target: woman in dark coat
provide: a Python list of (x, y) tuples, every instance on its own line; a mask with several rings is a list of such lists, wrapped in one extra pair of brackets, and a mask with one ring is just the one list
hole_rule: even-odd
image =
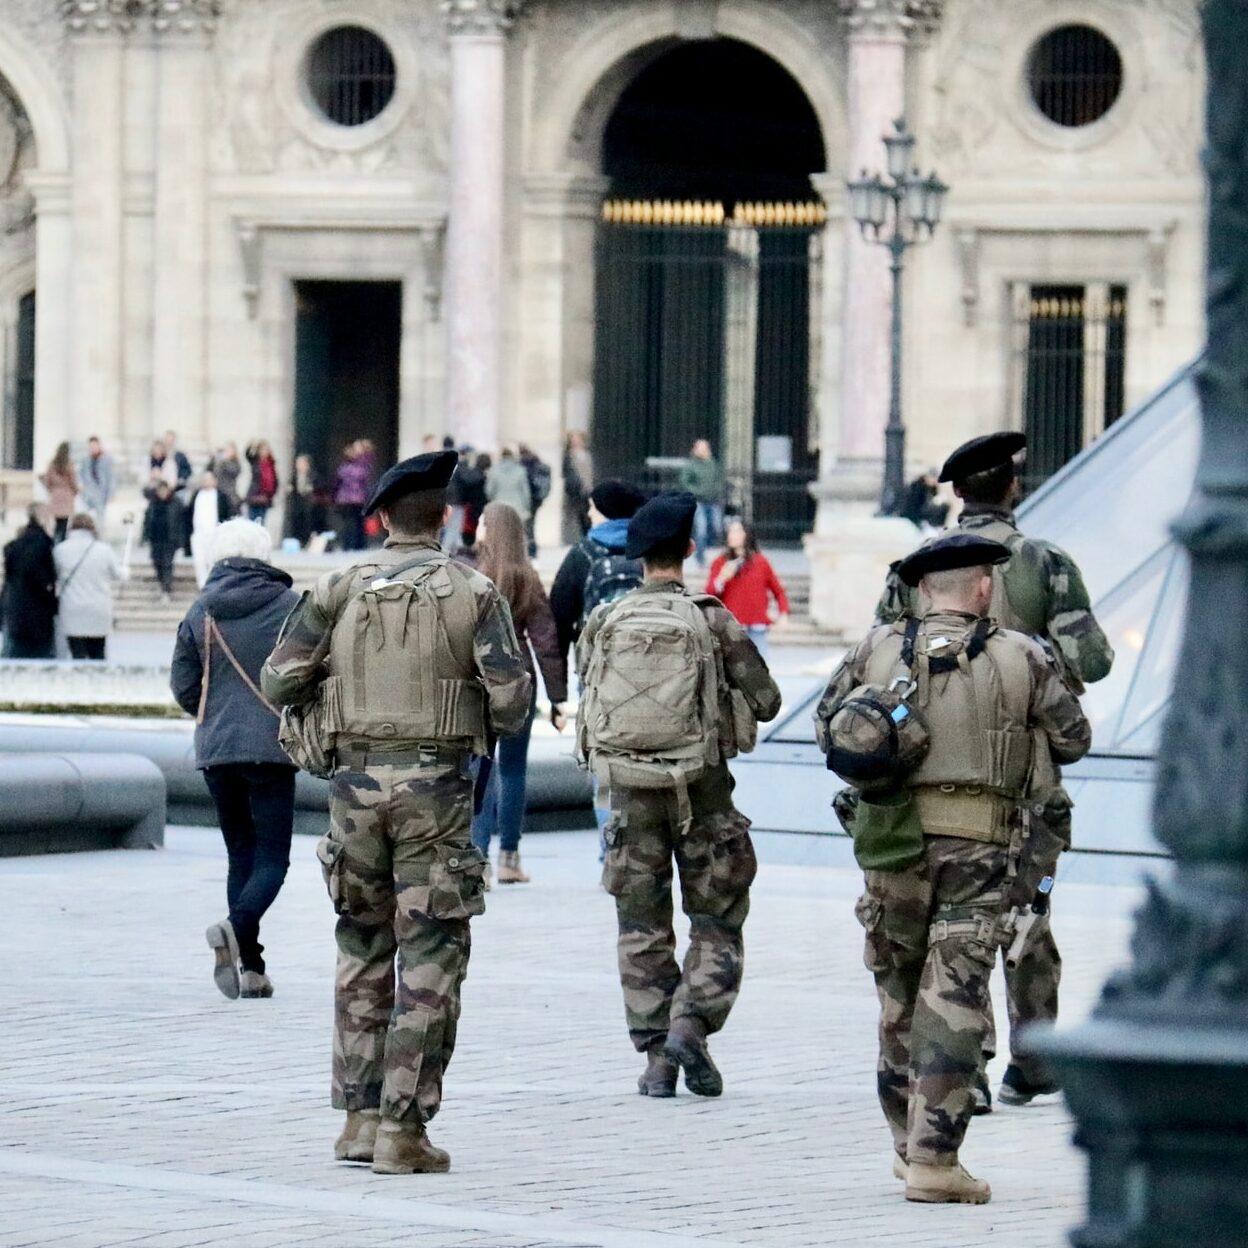
[(229, 861), (227, 883), (228, 917), (207, 929), (207, 940), (215, 955), (214, 981), (227, 998), (273, 996), (260, 942), (260, 921), (277, 896), (286, 875), (292, 835), (296, 770), (277, 742), (278, 714), (259, 691), (260, 668), (274, 647), (282, 624), (297, 602), (288, 574), (270, 566), (271, 541), (263, 527), (249, 520), (232, 519), (219, 526), (211, 538), (211, 571), (200, 595), (179, 627), (171, 669), (171, 689), (181, 708), (196, 717), (195, 756), (216, 806)]
[(27, 526), (3, 548), (4, 569), (3, 600), (4, 657), (15, 659), (55, 659), (55, 620), (58, 609), (56, 591), (57, 576), (53, 552), (54, 543), (49, 531), (51, 514), (43, 504), (33, 504), (29, 510)]

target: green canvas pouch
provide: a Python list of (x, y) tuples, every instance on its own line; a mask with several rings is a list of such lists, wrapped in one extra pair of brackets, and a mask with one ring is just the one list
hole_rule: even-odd
[(924, 852), (923, 830), (913, 792), (907, 790), (900, 792), (861, 794), (852, 828), (855, 859), (863, 870), (899, 871), (911, 866), (921, 858)]

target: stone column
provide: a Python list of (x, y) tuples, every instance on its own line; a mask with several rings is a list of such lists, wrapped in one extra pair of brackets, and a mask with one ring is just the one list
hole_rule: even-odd
[(520, 6), (515, 0), (442, 0), (449, 38), (451, 73), (451, 127), (449, 217), (444, 280), (447, 335), (447, 431), (456, 439), (490, 451), (498, 446), (502, 397), (503, 241), (505, 118), (505, 50), (507, 33)]
[[(890, 279), (886, 249), (863, 240), (855, 222), (845, 220), (839, 413), (822, 424), (820, 479), (814, 488), (819, 503), (815, 531), (806, 542), (812, 568), (812, 614), (820, 625), (847, 637), (860, 636), (869, 624), (888, 564), (913, 547), (917, 533), (907, 521), (873, 515), (881, 486), (885, 428), (889, 401), (890, 337)], [(882, 137), (906, 110), (906, 62), (908, 41), (915, 32), (932, 29), (938, 23), (944, 0), (839, 0), (848, 42), (848, 133), (846, 178), (856, 177), (862, 169), (881, 170), (886, 160)]]
[(35, 401), (33, 466), (41, 473), (52, 456), (58, 443), (71, 435), (72, 345), (72, 289), (71, 282), (73, 245), (70, 186), (65, 174), (27, 174), (25, 184), (36, 199), (36, 260)]
[(211, 44), (217, 18), (218, 0), (157, 0), (153, 18), (157, 58), (153, 243), (153, 277), (152, 436), (172, 427), (187, 446), (197, 447), (208, 441), (206, 386), (207, 145), (210, 127)]
[[(122, 95), (124, 39), (137, 21), (129, 6), (104, 0), (68, 0), (63, 9), (70, 36), (74, 97), (72, 125), (73, 174), (68, 208), (73, 262), (69, 275), (70, 295), (69, 338), (71, 346), (68, 418), (59, 436), (78, 443), (94, 432), (116, 446), (122, 430), (121, 403), (123, 359), (122, 241), (123, 211)], [(48, 241), (42, 220), (39, 245), (41, 251)]]

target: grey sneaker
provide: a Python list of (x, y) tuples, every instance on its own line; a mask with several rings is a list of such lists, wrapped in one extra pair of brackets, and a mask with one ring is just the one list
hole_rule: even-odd
[(274, 988), (272, 982), (266, 972), (242, 971), (240, 977), (240, 994), (242, 998), (271, 998), (274, 994)]
[(223, 995), (232, 1000), (240, 996), (239, 950), (232, 923), (227, 919), (209, 927), (206, 932), (206, 941), (216, 956), (213, 974), (215, 983)]

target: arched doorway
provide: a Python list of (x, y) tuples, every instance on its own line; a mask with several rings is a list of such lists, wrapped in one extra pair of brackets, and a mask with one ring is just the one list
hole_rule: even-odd
[(592, 440), (599, 473), (640, 477), (653, 485), (668, 485), (694, 438), (707, 437), (730, 475), (730, 503), (750, 517), (768, 540), (794, 540), (810, 527), (811, 503), (805, 487), (817, 472), (811, 413), (812, 369), (818, 354), (818, 281), (824, 214), (809, 179), (827, 166), (819, 121), (799, 84), (778, 62), (744, 41), (720, 38), (681, 44), (649, 61), (623, 91), (605, 127), (601, 159), (610, 188), (599, 228), (596, 261), (595, 362)]

